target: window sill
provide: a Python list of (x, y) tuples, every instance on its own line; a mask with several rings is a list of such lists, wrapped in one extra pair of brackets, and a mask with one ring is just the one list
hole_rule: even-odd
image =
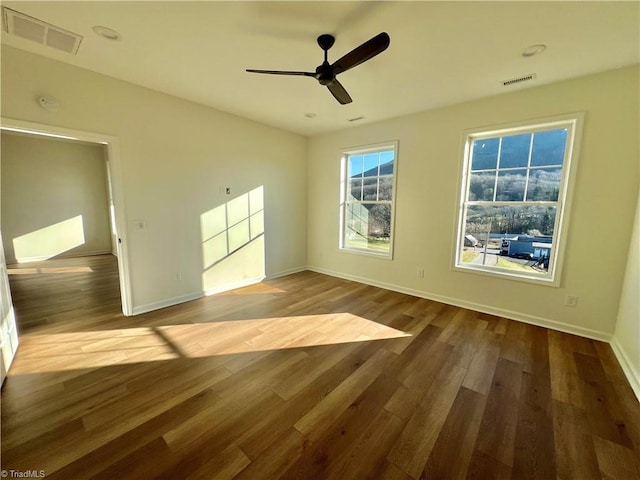
[(453, 265), (453, 270), (458, 272), (475, 274), (483, 276), (512, 281), (516, 281), (551, 287), (559, 287), (560, 285), (559, 278), (555, 278), (549, 274), (537, 276), (517, 273), (507, 269), (495, 268), (479, 267), (471, 265), (458, 265)]
[(385, 260), (393, 260), (393, 256), (392, 253), (377, 252), (369, 250), (360, 249), (352, 248), (340, 247), (338, 252), (359, 255), (369, 257), (377, 258)]

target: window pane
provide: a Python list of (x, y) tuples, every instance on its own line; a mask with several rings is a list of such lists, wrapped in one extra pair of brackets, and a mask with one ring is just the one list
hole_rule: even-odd
[(346, 247), (351, 248), (369, 249), (383, 253), (389, 253), (390, 244), (391, 204), (380, 204), (352, 203), (346, 205), (345, 230), (345, 235), (344, 239)]
[(562, 168), (546, 168), (544, 169), (532, 169), (530, 172), (529, 182), (527, 196), (527, 201), (557, 201), (559, 196), (559, 192), (562, 173)]
[(467, 207), (466, 232), (474, 234), (486, 232), (490, 226), (492, 234), (513, 235), (547, 235), (552, 236), (555, 222), (556, 207), (546, 206), (496, 206), (474, 205)]
[(375, 204), (373, 205), (368, 205), (369, 213), (369, 235), (378, 238), (384, 238), (389, 239), (391, 222), (391, 204)]
[(567, 133), (567, 129), (561, 129), (536, 133), (534, 134), (531, 166), (562, 165), (563, 163)]
[(364, 157), (364, 176), (378, 176), (378, 153), (373, 153), (371, 154), (366, 154)]
[(528, 165), (528, 160), (530, 148), (531, 134), (524, 134), (522, 135), (517, 135), (504, 137), (502, 141), (500, 160), (500, 168), (525, 167)]
[(474, 170), (496, 169), (497, 165), (499, 138), (490, 138), (492, 139), (474, 140), (472, 148), (472, 156), (471, 169)]
[(492, 201), (494, 192), (496, 171), (486, 172), (472, 173), (470, 178), (469, 193), (469, 201)]
[(378, 200), (385, 200), (390, 201), (392, 200), (393, 182), (393, 176), (383, 176), (379, 178), (379, 189)]
[(347, 176), (349, 177), (358, 176), (362, 174), (363, 170), (363, 156), (361, 155), (348, 156), (348, 169)]
[(375, 177), (365, 177), (363, 184), (363, 200), (373, 200), (373, 201), (377, 200), (378, 178), (377, 176)]
[(348, 187), (347, 198), (350, 200), (362, 200), (362, 178), (357, 178), (355, 179), (350, 179), (348, 183)]
[(395, 153), (393, 150), (391, 151), (380, 152), (380, 175), (388, 175), (393, 174), (394, 168), (394, 159)]
[(498, 176), (496, 200), (501, 201), (523, 201), (527, 171), (525, 168), (520, 170), (499, 171)]
[(461, 256), (462, 263), (496, 267), (512, 270), (516, 273), (543, 274), (548, 271), (553, 245), (553, 231), (557, 207), (535, 206), (502, 207), (484, 206), (469, 206), (467, 211)]
[(366, 242), (368, 229), (368, 211), (361, 203), (350, 203), (346, 205), (345, 228), (345, 241), (347, 244), (351, 244), (359, 242)]

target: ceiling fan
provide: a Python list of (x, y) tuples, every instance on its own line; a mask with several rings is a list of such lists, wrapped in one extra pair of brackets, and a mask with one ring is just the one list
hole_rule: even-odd
[(325, 85), (340, 104), (347, 104), (352, 102), (350, 95), (336, 78), (337, 75), (346, 71), (372, 58), (387, 49), (390, 43), (390, 37), (386, 32), (382, 32), (354, 49), (332, 64), (328, 63), (328, 51), (333, 45), (335, 41), (335, 36), (328, 34), (322, 34), (317, 39), (317, 43), (324, 52), (324, 62), (316, 68), (315, 72), (289, 71), (246, 69), (247, 72), (254, 73), (281, 75), (305, 76), (315, 78), (321, 85)]

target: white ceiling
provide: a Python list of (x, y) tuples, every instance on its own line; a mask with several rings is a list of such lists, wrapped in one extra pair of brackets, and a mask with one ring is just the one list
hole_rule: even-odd
[[(300, 134), (312, 135), (398, 116), (634, 64), (640, 62), (640, 2), (546, 2), (418, 1), (365, 2), (177, 1), (101, 2), (87, 1), (58, 2), (4, 1), (2, 5), (84, 36), (76, 57), (2, 32), (2, 43)], [(315, 42), (320, 33), (334, 33), (337, 42), (329, 52), (330, 63), (383, 30), (391, 36), (390, 48), (375, 58), (338, 76), (354, 102), (341, 107), (327, 90), (311, 78), (248, 74), (246, 68), (313, 71), (322, 61), (322, 51)], [(115, 42), (97, 36), (91, 29), (98, 24), (117, 30), (124, 38)], [(504, 88), (501, 81), (531, 73), (538, 75), (535, 80)], [(534, 57), (523, 57), (521, 51), (532, 44), (547, 44), (547, 51)], [(365, 119), (351, 123), (348, 119), (361, 116)], [(316, 113), (316, 118), (306, 118), (306, 113)]]

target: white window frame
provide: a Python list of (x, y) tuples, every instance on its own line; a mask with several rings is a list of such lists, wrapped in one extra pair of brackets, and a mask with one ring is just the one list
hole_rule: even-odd
[[(453, 270), (544, 285), (559, 287), (561, 278), (575, 179), (582, 133), (584, 112), (568, 114), (496, 126), (465, 130), (463, 137), (463, 148), (461, 172), (459, 176), (459, 195), (458, 206), (457, 231), (453, 257)], [(546, 201), (541, 202), (533, 201), (468, 201), (471, 175), (472, 147), (476, 140), (567, 128), (567, 137), (558, 199), (554, 202)], [(548, 273), (529, 274), (494, 266), (478, 265), (461, 262), (465, 235), (465, 223), (467, 215), (467, 208), (474, 205), (517, 206), (542, 206), (551, 205), (557, 208), (554, 227), (553, 244)]]
[[(364, 255), (391, 260), (393, 259), (395, 230), (394, 226), (398, 169), (398, 140), (381, 143), (343, 149), (341, 153), (340, 174), (340, 197), (339, 250), (344, 252)], [(347, 207), (348, 203), (347, 198), (348, 180), (347, 176), (348, 166), (348, 157), (355, 155), (362, 155), (370, 153), (380, 152), (390, 150), (394, 150), (393, 171), (391, 201), (380, 201), (379, 203), (389, 203), (391, 208), (389, 252), (388, 253), (366, 248), (358, 248), (346, 245), (345, 234)], [(353, 203), (378, 203), (378, 201), (363, 200), (360, 202), (350, 202)]]

